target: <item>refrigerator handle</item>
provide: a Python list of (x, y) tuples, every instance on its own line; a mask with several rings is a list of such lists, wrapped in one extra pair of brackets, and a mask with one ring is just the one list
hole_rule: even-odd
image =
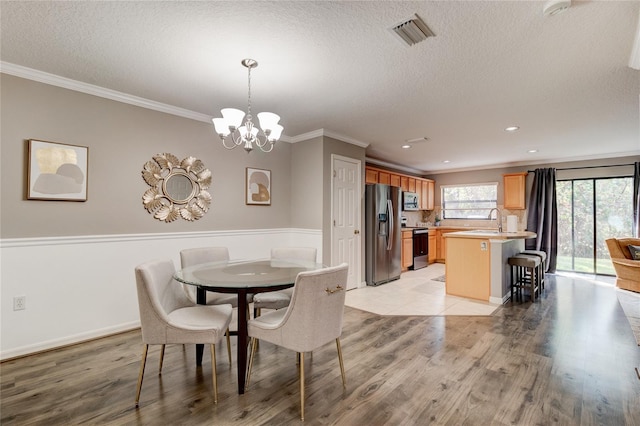
[(389, 252), (392, 248), (393, 244), (393, 238), (392, 238), (395, 232), (394, 227), (395, 227), (394, 218), (394, 214), (392, 202), (391, 200), (387, 200), (387, 206), (389, 221), (389, 228), (387, 234), (387, 249)]

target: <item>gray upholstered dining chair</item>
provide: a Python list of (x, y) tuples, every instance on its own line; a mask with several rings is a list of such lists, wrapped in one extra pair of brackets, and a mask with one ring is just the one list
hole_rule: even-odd
[(335, 339), (341, 372), (343, 387), (346, 387), (346, 381), (340, 341), (342, 330), (345, 296), (348, 273), (348, 265), (344, 263), (338, 266), (298, 273), (289, 308), (266, 313), (248, 322), (248, 334), (251, 339), (251, 350), (247, 378), (247, 387), (249, 383), (258, 340), (263, 340), (297, 352), (299, 357), (301, 419), (304, 420), (304, 391), (305, 387), (304, 366), (304, 353), (312, 351)]
[[(221, 262), (230, 260), (228, 247), (200, 247), (202, 248), (182, 249), (180, 253), (182, 269), (195, 265), (212, 262)], [(237, 298), (237, 294), (231, 294), (207, 291), (206, 294), (206, 305), (231, 304), (233, 308), (237, 308), (238, 303)], [(182, 284), (185, 290), (191, 300), (196, 301), (195, 287), (187, 284)], [(247, 294), (247, 317), (249, 317), (250, 310), (249, 305), (253, 300), (253, 294)], [(230, 345), (228, 345), (229, 359), (231, 363)]]
[[(293, 291), (293, 287), (284, 290), (260, 293), (256, 294), (253, 299), (255, 316), (260, 316), (262, 308), (271, 309), (275, 310), (284, 308), (289, 305)], [(317, 249), (308, 247), (286, 247), (284, 248), (273, 248), (271, 251), (271, 259), (296, 259), (315, 262), (317, 255)]]
[[(189, 299), (173, 278), (175, 270), (172, 260), (158, 260), (141, 264), (135, 268), (135, 273), (142, 332), (143, 350), (135, 402), (138, 407), (149, 344), (162, 344), (159, 367), (159, 375), (161, 372), (166, 344), (210, 344), (214, 400), (216, 403), (218, 398), (216, 369), (215, 346), (228, 330), (232, 315), (232, 308), (229, 304), (212, 306), (198, 305)], [(229, 341), (227, 332), (227, 346)]]
[[(200, 248), (185, 249), (180, 251), (181, 265), (182, 269), (199, 264), (214, 262), (228, 261), (230, 259), (227, 247), (204, 247)], [(237, 295), (213, 292), (206, 292), (206, 305), (226, 304), (230, 304), (234, 307), (237, 307)], [(183, 284), (184, 290), (192, 301), (196, 302), (196, 290), (194, 286)]]

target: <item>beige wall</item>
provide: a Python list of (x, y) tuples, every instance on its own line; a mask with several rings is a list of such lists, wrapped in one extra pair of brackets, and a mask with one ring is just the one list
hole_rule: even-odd
[(323, 199), (321, 195), (323, 190), (322, 147), (322, 137), (317, 137), (310, 140), (296, 143), (291, 146), (291, 227), (299, 228), (322, 229)]
[[(0, 85), (2, 98), (1, 121), (1, 211), (0, 238), (146, 233), (161, 233), (240, 229), (278, 228), (291, 226), (291, 143), (278, 143), (273, 152), (267, 154), (257, 151), (247, 154), (241, 149), (230, 151), (224, 149), (210, 124), (146, 109), (0, 73)], [(209, 212), (201, 220), (190, 222), (181, 219), (167, 224), (154, 219), (143, 207), (141, 197), (148, 187), (141, 177), (142, 167), (154, 154), (168, 152), (180, 158), (194, 156), (202, 160), (212, 172), (213, 183), (210, 189), (213, 199)], [(75, 202), (26, 200), (27, 142), (30, 138), (89, 147), (88, 202)], [(244, 205), (245, 167), (268, 168), (272, 173), (272, 203), (270, 207)]]

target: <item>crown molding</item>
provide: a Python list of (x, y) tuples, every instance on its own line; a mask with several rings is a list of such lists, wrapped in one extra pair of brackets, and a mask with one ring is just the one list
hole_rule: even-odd
[(320, 129), (302, 134), (289, 138), (290, 143), (295, 143), (305, 141), (317, 137), (329, 137), (354, 145), (364, 148), (368, 147), (370, 143), (366, 143), (349, 137), (326, 129)]
[[(0, 73), (6, 74), (87, 94), (124, 103), (181, 117), (211, 124), (212, 117), (208, 115), (163, 103), (117, 91), (86, 83), (8, 62), (0, 61)], [(357, 140), (341, 134), (324, 129), (314, 131), (291, 137), (282, 134), (280, 142), (296, 143), (320, 136), (326, 136), (361, 147), (366, 148), (369, 144)]]
[(370, 157), (366, 157), (365, 160), (367, 164), (373, 164), (393, 169), (397, 170), (401, 170), (410, 173), (420, 175), (424, 175), (426, 172), (422, 170), (414, 169), (409, 167), (387, 162), (385, 161)]
[(117, 91), (86, 83), (18, 65), (2, 61), (0, 64), (0, 72), (3, 73), (63, 88), (108, 99), (132, 105), (157, 111), (211, 124), (211, 116), (193, 111), (158, 102)]
[(489, 165), (484, 165), (472, 167), (441, 170), (434, 170), (423, 173), (427, 175), (435, 175), (451, 173), (507, 168), (520, 167), (529, 167), (539, 165), (544, 165), (548, 167), (553, 165), (567, 163), (585, 161), (602, 160), (612, 158), (636, 157), (640, 155), (640, 150), (636, 151), (630, 151), (602, 154), (598, 154), (559, 159), (550, 158), (531, 161), (522, 161)]

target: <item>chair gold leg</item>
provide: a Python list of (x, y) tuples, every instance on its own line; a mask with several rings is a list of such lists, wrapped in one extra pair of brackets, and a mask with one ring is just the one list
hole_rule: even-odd
[(159, 363), (159, 374), (161, 374), (162, 367), (163, 365), (163, 361), (165, 350), (165, 344), (161, 344), (161, 349)]
[(251, 348), (248, 366), (246, 385), (246, 388), (248, 388), (250, 383), (250, 379), (252, 368), (254, 358), (257, 346), (258, 339), (256, 338), (252, 338), (251, 341)]
[(143, 348), (143, 350), (140, 369), (137, 387), (135, 403), (136, 407), (138, 407), (139, 403), (139, 401), (143, 379), (144, 372), (146, 363), (148, 347), (150, 345), (146, 344), (145, 344)]
[(346, 379), (344, 367), (342, 354), (340, 340), (339, 338), (336, 338), (336, 342), (339, 361), (340, 366), (343, 385), (343, 388), (346, 388)]
[(304, 414), (305, 396), (304, 391), (305, 387), (304, 368), (304, 353), (299, 353), (300, 359), (299, 367), (300, 375), (300, 387), (301, 409), (301, 420), (304, 421)]
[(215, 349), (215, 345), (211, 343), (210, 347), (211, 351), (212, 374), (214, 393), (214, 403), (217, 403), (218, 399), (217, 379), (216, 364)]
[(230, 332), (228, 328), (226, 332), (227, 348), (228, 356), (230, 367), (232, 366), (231, 344), (230, 339)]

